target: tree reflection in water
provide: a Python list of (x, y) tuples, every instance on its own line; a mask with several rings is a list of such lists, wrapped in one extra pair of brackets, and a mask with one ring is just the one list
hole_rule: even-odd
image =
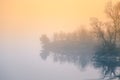
[(120, 49), (119, 48), (115, 48), (117, 47), (113, 45), (110, 46), (110, 43), (109, 45), (105, 45), (100, 47), (93, 56), (93, 60), (92, 58), (93, 63), (96, 68), (101, 68), (103, 76), (103, 78), (109, 77), (107, 78), (110, 80), (111, 80), (115, 78), (119, 78), (120, 80), (119, 70), (118, 69), (120, 66)]
[(61, 46), (57, 45), (51, 46), (53, 45), (49, 45), (49, 47), (45, 47), (42, 51), (40, 55), (43, 60), (45, 60), (47, 57), (48, 56), (51, 54), (53, 55), (53, 59), (55, 62), (66, 63), (64, 62), (72, 63), (80, 68), (82, 68), (82, 69), (86, 67), (89, 63), (89, 62), (92, 57), (92, 53), (93, 53), (91, 49), (93, 48), (90, 48), (88, 49), (89, 46), (86, 45), (85, 47), (85, 45), (80, 47), (81, 46), (77, 47), (76, 47), (72, 45), (70, 46), (69, 44), (69, 47), (64, 46), (66, 45)]
[(76, 65), (82, 67), (80, 68), (84, 68), (90, 63), (91, 65), (91, 62), (96, 69), (100, 69), (102, 73), (103, 77), (103, 80), (105, 79), (112, 80), (116, 78), (119, 78), (120, 79), (119, 73), (120, 61), (120, 49), (113, 46), (114, 45), (110, 46), (106, 45), (100, 47), (94, 51), (95, 53), (93, 54), (93, 50), (94, 50), (93, 48), (87, 49), (87, 48), (91, 46), (74, 47), (76, 48), (72, 47), (65, 47), (65, 45), (61, 47), (55, 46), (53, 47), (49, 45), (50, 46), (44, 47), (44, 49), (40, 55), (43, 60), (45, 60), (50, 54), (51, 51), (55, 62), (60, 62), (62, 63), (67, 62), (72, 63)]

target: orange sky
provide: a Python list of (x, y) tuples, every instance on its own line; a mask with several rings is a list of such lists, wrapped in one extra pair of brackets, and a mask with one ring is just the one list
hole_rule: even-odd
[[(9, 34), (18, 36), (18, 34), (21, 35), (25, 35), (46, 33), (50, 34), (61, 30), (68, 31), (74, 30), (81, 25), (87, 25), (89, 22), (89, 18), (92, 17), (97, 17), (101, 19), (105, 19), (104, 11), (105, 5), (109, 0), (0, 0), (0, 30), (1, 34)], [(120, 1), (118, 0), (110, 0), (113, 1)]]

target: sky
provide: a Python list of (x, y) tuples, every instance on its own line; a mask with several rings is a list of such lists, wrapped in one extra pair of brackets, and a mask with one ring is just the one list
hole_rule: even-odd
[[(4, 36), (6, 35), (10, 37), (13, 36), (22, 36), (26, 35), (29, 36), (35, 34), (33, 35), (48, 34), (53, 34), (53, 32), (66, 31), (72, 31), (76, 29), (82, 25), (88, 25), (90, 17), (97, 17), (102, 20), (105, 19), (104, 9), (107, 2), (111, 1), (109, 0), (0, 0), (0, 35), (1, 33), (3, 37)], [(113, 2), (120, 1), (118, 0), (110, 0)]]
[[(90, 22), (90, 17), (97, 17), (102, 20), (106, 19), (104, 12), (104, 10), (106, 3), (110, 1), (110, 0), (0, 0), (0, 58), (0, 64), (1, 64), (3, 68), (0, 68), (0, 71), (4, 73), (2, 74), (9, 75), (4, 77), (6, 78), (10, 78), (8, 76), (12, 77), (11, 76), (11, 75), (18, 79), (20, 77), (26, 78), (30, 78), (34, 75), (36, 76), (33, 78), (41, 77), (40, 73), (46, 77), (44, 78), (47, 78), (45, 72), (51, 75), (51, 71), (48, 71), (51, 70), (55, 70), (56, 65), (55, 67), (52, 63), (50, 66), (50, 62), (44, 64), (46, 65), (39, 63), (41, 46), (40, 41), (39, 39), (41, 34), (46, 34), (51, 36), (54, 32), (64, 31), (66, 32), (70, 32), (75, 30), (79, 27), (89, 27), (88, 25)], [(75, 69), (72, 67), (68, 65), (65, 69), (64, 66), (62, 72), (63, 71), (66, 71), (68, 68), (68, 74), (72, 72), (69, 71)], [(59, 72), (61, 65), (57, 65), (60, 66), (56, 68), (56, 71), (58, 70), (58, 72)], [(79, 73), (81, 72), (77, 72), (77, 76), (75, 73), (75, 76), (81, 77)], [(113, 2), (120, 1), (120, 0), (111, 0)], [(52, 71), (57, 76), (56, 72)], [(91, 71), (93, 69), (89, 69), (91, 73)], [(64, 75), (63, 72), (62, 73), (61, 71), (62, 75)], [(44, 73), (41, 71), (45, 71)], [(27, 76), (24, 74), (28, 74)], [(29, 80), (31, 79), (27, 79), (25, 80)], [(69, 66), (70, 68), (71, 69), (69, 70)], [(94, 77), (94, 74), (90, 74), (93, 75)], [(38, 73), (35, 72), (38, 71)], [(84, 76), (85, 75), (81, 76), (84, 77)]]

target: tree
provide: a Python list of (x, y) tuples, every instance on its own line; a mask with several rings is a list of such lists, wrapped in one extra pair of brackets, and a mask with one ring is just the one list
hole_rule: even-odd
[(91, 25), (93, 26), (93, 30), (98, 39), (102, 42), (103, 45), (108, 45), (108, 44), (112, 46), (114, 45), (115, 47), (118, 42), (119, 42), (120, 38), (120, 2), (119, 2), (114, 5), (111, 4), (113, 3), (108, 3), (106, 7), (105, 11), (110, 20), (110, 21), (105, 22), (107, 23), (98, 20), (97, 18), (93, 18), (91, 19), (92, 21)]
[(50, 41), (46, 34), (43, 34), (40, 38), (40, 40), (44, 45), (49, 43)]
[(120, 40), (120, 2), (119, 2), (114, 5), (111, 4), (113, 3), (108, 3), (107, 7), (106, 8), (106, 12), (107, 16), (111, 19), (111, 25), (113, 26), (111, 26), (113, 30), (113, 36), (114, 40), (113, 43), (116, 44), (116, 42), (119, 38)]
[[(117, 67), (119, 67), (120, 66), (120, 62), (118, 61), (117, 60), (117, 56), (119, 59), (120, 55), (120, 47), (116, 46), (118, 45), (119, 42), (120, 44), (120, 2), (119, 2), (114, 5), (111, 4), (113, 3), (108, 3), (105, 10), (108, 17), (109, 17), (109, 21), (105, 22), (103, 22), (97, 19), (98, 18), (93, 18), (91, 19), (92, 23), (91, 24), (93, 28), (93, 31), (95, 35), (98, 40), (98, 42), (99, 42), (103, 45), (100, 45), (100, 46), (96, 51), (94, 56), (93, 57), (95, 64), (95, 66), (103, 69), (103, 72), (102, 70), (104, 77), (104, 78), (108, 76), (111, 77), (111, 76), (116, 77), (116, 71)], [(109, 80), (113, 80), (111, 79), (109, 78)]]

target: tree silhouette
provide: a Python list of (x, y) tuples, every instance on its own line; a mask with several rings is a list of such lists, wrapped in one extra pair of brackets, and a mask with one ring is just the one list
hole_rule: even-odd
[(93, 30), (95, 34), (99, 40), (99, 42), (100, 40), (102, 44), (105, 45), (109, 44), (109, 46), (115, 46), (116, 47), (118, 42), (120, 42), (119, 39), (120, 41), (120, 2), (118, 3), (113, 6), (112, 3), (108, 3), (107, 7), (106, 8), (106, 13), (108, 16), (110, 20), (111, 21), (105, 22), (100, 21), (96, 18), (92, 18), (91, 21), (92, 21), (91, 25), (93, 26)]
[(40, 41), (44, 44), (48, 44), (50, 41), (48, 37), (46, 37), (48, 36), (44, 34), (40, 37)]
[[(108, 22), (104, 22), (100, 21), (96, 18), (91, 18), (92, 22), (91, 24), (93, 28), (93, 31), (97, 39), (99, 44), (100, 44), (96, 51), (94, 56), (93, 57), (94, 66), (97, 68), (101, 68), (102, 69), (102, 73), (104, 77), (104, 78), (109, 77), (109, 79), (107, 80), (113, 80), (113, 79), (118, 77), (120, 79), (119, 73), (118, 75), (116, 72), (118, 67), (120, 67), (120, 46), (118, 45), (120, 42), (120, 2), (119, 2), (114, 5), (111, 4), (113, 3), (108, 3), (108, 5), (106, 7), (106, 13), (110, 20)], [(119, 60), (116, 59), (119, 58)]]

